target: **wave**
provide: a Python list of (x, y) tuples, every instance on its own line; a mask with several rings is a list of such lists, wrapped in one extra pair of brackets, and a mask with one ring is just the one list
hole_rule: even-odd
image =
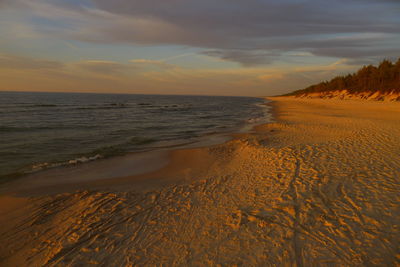
[(71, 126), (59, 125), (56, 125), (52, 126), (40, 126), (24, 127), (4, 126), (0, 126), (0, 133), (21, 132), (30, 132), (48, 130), (63, 130), (74, 129), (72, 130), (81, 129), (95, 129), (99, 127), (100, 126), (86, 125), (82, 125), (76, 126), (78, 125)]
[(108, 103), (101, 105), (89, 105), (85, 106), (77, 105), (55, 104), (24, 104), (20, 105), (16, 104), (12, 105), (0, 106), (0, 108), (11, 109), (18, 109), (12, 112), (31, 112), (33, 108), (57, 108), (55, 107), (61, 108), (65, 110), (107, 110), (137, 108), (149, 109), (153, 109), (156, 111), (160, 111), (164, 112), (189, 111), (193, 106), (189, 104), (185, 105), (171, 104), (173, 105), (156, 105), (149, 103), (138, 103), (135, 105), (131, 103)]
[(81, 110), (100, 109), (120, 109), (131, 108), (133, 107), (129, 105), (124, 103), (107, 103), (109, 104), (99, 105), (83, 106), (77, 107), (74, 109)]
[(56, 107), (60, 105), (52, 104), (48, 104), (42, 103), (44, 104), (38, 103), (40, 104), (23, 103), (20, 104), (16, 103), (17, 104), (13, 106), (16, 107), (25, 107), (23, 108), (32, 107)]
[(0, 184), (4, 183), (23, 176), (28, 174), (32, 174), (37, 172), (54, 168), (75, 165), (89, 162), (104, 158), (101, 154), (97, 154), (96, 155), (87, 157), (85, 156), (79, 157), (74, 159), (61, 162), (45, 162), (34, 164), (24, 170), (19, 171), (12, 173), (0, 175)]
[(157, 141), (155, 139), (134, 137), (127, 142), (118, 145), (112, 146), (106, 146), (96, 149), (91, 152), (73, 159), (57, 162), (47, 162), (37, 163), (32, 165), (24, 171), (18, 172), (13, 174), (9, 174), (0, 176), (0, 179), (7, 178), (15, 178), (27, 174), (49, 169), (86, 163), (100, 159), (108, 158), (116, 156), (120, 156), (130, 152), (125, 148), (129, 145), (143, 145), (152, 143)]
[(29, 106), (30, 107), (56, 107), (59, 105), (51, 104), (37, 104)]
[(15, 104), (4, 105), (4, 104), (0, 105), (0, 108), (15, 109), (23, 109), (21, 110), (16, 110), (19, 112), (30, 111), (32, 107), (33, 108), (51, 108), (58, 107), (66, 109), (74, 110), (74, 109), (78, 110), (93, 109), (115, 109), (128, 108), (132, 108), (132, 106), (124, 103), (109, 103), (102, 105), (89, 105), (85, 106), (79, 105), (57, 104), (17, 104), (13, 103)]
[(127, 144), (138, 145), (143, 145), (153, 143), (157, 141), (156, 139), (148, 138), (146, 138), (134, 137), (130, 139), (127, 143)]
[(149, 103), (139, 103), (136, 105), (143, 109), (149, 110), (152, 112), (177, 112), (188, 111), (192, 109), (192, 105), (190, 104), (181, 104), (161, 105), (156, 105)]
[(251, 118), (247, 120), (247, 122), (252, 124), (261, 122), (266, 119), (262, 118), (264, 117), (257, 117), (255, 118)]
[(153, 104), (149, 103), (139, 103), (136, 105), (141, 106), (153, 106)]
[(191, 109), (192, 108), (184, 107), (179, 107), (175, 108), (171, 107), (163, 107), (159, 109), (160, 111), (165, 112), (179, 112), (190, 111)]
[(48, 169), (59, 167), (71, 165), (77, 165), (75, 164), (85, 163), (104, 158), (105, 157), (99, 154), (97, 154), (93, 156), (87, 156), (89, 157), (84, 156), (69, 160), (61, 162), (44, 162), (35, 164), (30, 167), (30, 169), (22, 173), (23, 174), (35, 173), (36, 172)]
[(5, 126), (0, 126), (0, 133), (3, 132), (22, 132), (38, 130), (43, 130), (54, 129), (54, 127), (49, 127), (45, 126), (41, 127), (23, 127)]
[[(0, 138), (14, 142), (9, 145), (5, 142), (3, 150), (7, 153), (8, 158), (0, 159), (0, 163), (7, 167), (0, 175), (5, 172), (22, 171), (37, 171), (55, 167), (86, 163), (94, 160), (122, 155), (133, 152), (140, 152), (179, 146), (194, 143), (205, 136), (239, 130), (243, 124), (250, 125), (261, 123), (263, 113), (262, 104), (253, 105), (261, 100), (210, 98), (200, 98), (162, 97), (158, 101), (157, 97), (100, 96), (82, 96), (78, 98), (68, 99), (64, 97), (44, 98), (20, 99), (19, 103), (14, 102), (13, 106), (9, 106), (10, 101), (3, 100), (0, 104), (0, 115), (6, 115), (0, 124)], [(33, 136), (41, 138), (29, 140)], [(35, 161), (41, 163), (32, 165)], [(10, 154), (15, 150), (16, 154)]]

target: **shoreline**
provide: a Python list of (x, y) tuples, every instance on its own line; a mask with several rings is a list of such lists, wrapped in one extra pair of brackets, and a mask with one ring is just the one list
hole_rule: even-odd
[[(190, 143), (160, 147), (138, 152), (130, 152), (126, 154), (105, 158), (101, 158), (82, 163), (62, 165), (48, 168), (30, 173), (22, 174), (13, 180), (9, 180), (0, 184), (0, 195), (31, 196), (48, 195), (76, 190), (97, 189), (103, 189), (111, 184), (115, 189), (117, 182), (127, 183), (132, 182), (137, 188), (148, 190), (153, 189), (147, 181), (151, 179), (156, 181), (165, 185), (171, 183), (171, 181), (164, 183), (160, 177), (166, 171), (172, 176), (176, 176), (181, 175), (177, 162), (180, 162), (179, 156), (175, 155), (194, 153), (227, 143), (243, 135), (251, 134), (256, 128), (263, 124), (249, 123), (245, 123), (239, 127), (233, 132), (224, 132), (203, 136)], [(266, 101), (263, 105), (271, 107), (271, 101), (264, 97), (257, 97)], [(265, 120), (272, 121), (274, 115), (269, 110), (264, 114), (271, 113)], [(188, 158), (192, 161), (191, 165), (196, 165), (190, 154)], [(199, 164), (203, 164), (200, 159)], [(177, 182), (176, 178), (173, 182)]]
[[(3, 112), (8, 112), (4, 107), (9, 107), (11, 111), (16, 112), (15, 123), (10, 119), (5, 118), (3, 127), (1, 127), (3, 139), (7, 142), (1, 145), (4, 156), (0, 163), (0, 183), (29, 174), (60, 167), (90, 162), (138, 152), (152, 151), (162, 149), (173, 149), (193, 146), (200, 142), (200, 146), (208, 145), (209, 141), (216, 143), (224, 142), (217, 140), (219, 136), (242, 130), (248, 124), (259, 121), (265, 111), (260, 103), (264, 103), (263, 98), (249, 97), (245, 98), (170, 96), (166, 97), (160, 96), (154, 98), (146, 95), (133, 96), (126, 98), (116, 95), (108, 97), (100, 96), (87, 97), (82, 99), (72, 94), (64, 97), (57, 94), (38, 96), (34, 94), (29, 94), (25, 97), (9, 94), (2, 101), (10, 103), (3, 105)], [(35, 115), (31, 118), (24, 116), (25, 112), (44, 115), (39, 121)]]
[[(332, 100), (296, 99), (275, 96), (270, 104), (274, 119), (272, 123), (255, 126), (253, 133), (237, 134), (234, 139), (220, 145), (176, 151), (171, 154), (171, 163), (163, 168), (147, 174), (97, 182), (95, 187), (55, 194), (22, 198), (18, 204), (12, 198), (0, 200), (0, 205), (7, 206), (9, 211), (0, 220), (4, 227), (0, 232), (0, 241), (8, 245), (0, 250), (0, 263), (12, 266), (98, 263), (124, 265), (152, 265), (156, 264), (179, 265), (259, 265), (267, 263), (278, 265), (361, 265), (365, 264), (394, 265), (400, 261), (398, 253), (400, 186), (400, 160), (400, 105), (396, 104)], [(136, 178), (148, 182), (139, 189), (131, 186)]]

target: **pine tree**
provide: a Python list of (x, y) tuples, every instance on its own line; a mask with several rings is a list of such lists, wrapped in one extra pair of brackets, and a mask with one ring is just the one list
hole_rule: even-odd
[(374, 93), (378, 91), (384, 93), (395, 92), (400, 93), (400, 57), (395, 64), (388, 60), (383, 60), (378, 67), (372, 66), (373, 65), (364, 66), (354, 74), (349, 74), (345, 76), (338, 76), (329, 81), (326, 81), (289, 94), (287, 95), (297, 95), (311, 93), (327, 92), (347, 89), (346, 90), (350, 93), (362, 93), (360, 92)]

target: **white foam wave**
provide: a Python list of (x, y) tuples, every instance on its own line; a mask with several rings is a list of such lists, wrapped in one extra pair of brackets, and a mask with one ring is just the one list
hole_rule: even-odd
[(74, 159), (64, 162), (54, 163), (50, 163), (46, 162), (35, 164), (31, 166), (31, 170), (27, 172), (30, 173), (31, 173), (47, 169), (64, 166), (70, 165), (74, 165), (82, 163), (86, 163), (92, 161), (103, 158), (103, 156), (99, 154), (94, 155), (96, 156), (88, 157), (82, 157)]

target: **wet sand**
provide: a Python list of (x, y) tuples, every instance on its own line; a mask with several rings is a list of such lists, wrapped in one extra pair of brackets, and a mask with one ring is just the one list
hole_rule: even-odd
[(51, 175), (39, 183), (26, 178), (3, 186), (0, 201), (0, 266), (70, 266), (100, 264), (105, 266), (164, 265), (214, 266), (218, 265), (241, 266), (290, 265), (303, 266), (361, 266), (365, 265), (392, 266), (400, 264), (400, 104), (368, 101), (272, 98), (276, 122), (256, 127), (255, 132), (250, 134), (239, 134), (232, 140), (224, 144), (207, 147), (173, 151), (169, 156), (169, 163), (149, 173), (132, 175), (125, 173), (110, 180), (104, 174), (105, 170), (98, 168), (100, 179), (91, 179), (77, 182), (78, 177), (68, 184), (62, 178), (53, 183)]

